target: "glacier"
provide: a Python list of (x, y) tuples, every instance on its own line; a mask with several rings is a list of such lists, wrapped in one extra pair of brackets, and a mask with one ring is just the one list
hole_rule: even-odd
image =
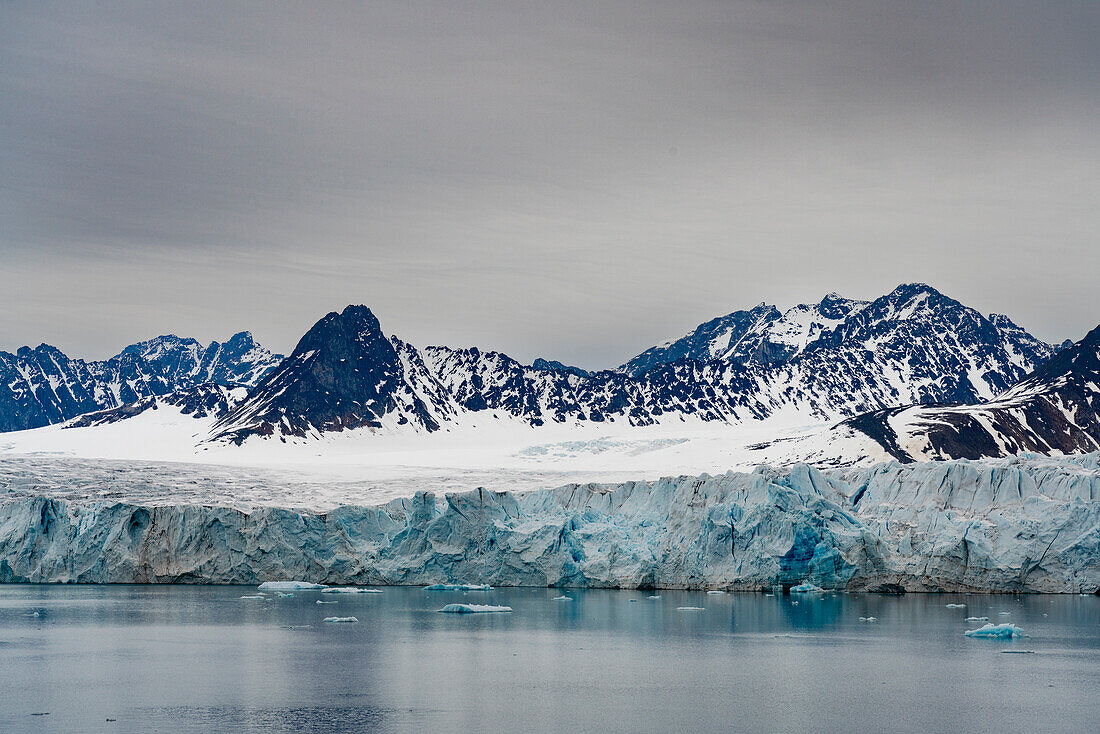
[(245, 508), (187, 503), (86, 500), (20, 493), (0, 502), (0, 582), (255, 584), (288, 578), (326, 585), (454, 585), (761, 590), (810, 584), (829, 590), (882, 591), (1095, 592), (1100, 586), (1100, 454), (1055, 458), (1033, 455), (988, 461), (963, 460), (819, 470), (806, 464), (649, 481), (579, 484), (521, 492), (476, 489), (439, 495), (425, 491), (376, 506), (346, 505), (322, 512), (267, 506)]

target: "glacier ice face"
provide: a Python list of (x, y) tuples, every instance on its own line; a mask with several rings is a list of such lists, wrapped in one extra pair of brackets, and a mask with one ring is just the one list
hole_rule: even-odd
[[(460, 590), (468, 585), (574, 587), (771, 589), (777, 584), (855, 590), (1079, 592), (1100, 588), (1100, 469), (1097, 455), (1068, 458), (1023, 458), (987, 463), (959, 461), (821, 471), (802, 464), (786, 468), (761, 467), (753, 472), (608, 484), (572, 485), (517, 494), (480, 489), (437, 497), (427, 491), (377, 507), (347, 506), (319, 514), (265, 506), (250, 510), (194, 505), (145, 506), (115, 502), (78, 502), (46, 497), (23, 497), (0, 505), (0, 582), (158, 583), (256, 583), (270, 579), (308, 579), (326, 585), (438, 584)], [(297, 582), (266, 582), (264, 589), (294, 589)]]

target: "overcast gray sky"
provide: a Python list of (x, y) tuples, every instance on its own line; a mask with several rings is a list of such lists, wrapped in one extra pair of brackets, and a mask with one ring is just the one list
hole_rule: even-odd
[(0, 349), (51, 342), (74, 356), (103, 357), (136, 340), (168, 331), (207, 340), (247, 328), (272, 349), (287, 350), (320, 315), (353, 302), (371, 305), (387, 330), (417, 344), (479, 345), (527, 360), (539, 355), (605, 368), (716, 315), (765, 301), (784, 307), (835, 291), (851, 297), (874, 298), (901, 282), (924, 281), (980, 310), (1003, 312), (1046, 340), (1079, 337), (1100, 318), (1100, 3), (878, 2), (552, 3), (79, 3), (3, 2), (0, 9)]

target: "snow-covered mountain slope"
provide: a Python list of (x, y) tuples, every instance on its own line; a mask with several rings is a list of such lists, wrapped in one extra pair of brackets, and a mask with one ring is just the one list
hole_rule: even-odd
[[(618, 371), (588, 372), (522, 364), (499, 352), (441, 347), (416, 348), (395, 337), (386, 337), (373, 313), (361, 306), (328, 315), (307, 334), (286, 362), (263, 379), (244, 403), (220, 424), (218, 437), (239, 443), (253, 436), (304, 436), (362, 427), (377, 430), (404, 426), (429, 432), (474, 414), (520, 420), (534, 426), (562, 423), (622, 423), (645, 426), (694, 420), (735, 424), (789, 414), (803, 422), (836, 420), (887, 407), (916, 403), (972, 401), (988, 397), (1028, 371), (1052, 350), (1002, 317), (990, 320), (925, 286), (904, 286), (871, 303), (858, 303), (830, 296), (814, 307), (798, 307), (781, 316), (759, 308), (723, 322), (724, 335), (739, 342), (724, 345), (723, 357), (704, 362), (688, 359), (659, 364), (635, 376)], [(726, 357), (745, 347), (745, 359)]]
[[(661, 365), (687, 359), (704, 362), (716, 360), (750, 366), (763, 382), (787, 383), (793, 375), (798, 380), (797, 391), (810, 395), (829, 390), (828, 383), (854, 370), (853, 376), (880, 384), (862, 399), (886, 406), (911, 402), (966, 402), (988, 399), (1018, 380), (1053, 353), (1052, 347), (1027, 333), (1005, 316), (994, 314), (988, 318), (924, 284), (906, 284), (871, 302), (852, 301), (830, 293), (819, 304), (794, 306), (785, 313), (765, 304), (710, 321), (683, 338), (648, 350), (619, 369), (638, 376)], [(813, 374), (820, 374), (823, 384), (814, 384)]]
[[(447, 494), (445, 500), (427, 492), (375, 506), (340, 506), (320, 515), (263, 503), (253, 506), (174, 502), (157, 481), (130, 483), (125, 499), (114, 493), (97, 500), (94, 485), (84, 488), (86, 499), (52, 496), (48, 488), (34, 495), (0, 486), (0, 546), (0, 582), (106, 582), (250, 583), (281, 578), (332, 584), (420, 584), (452, 582), (536, 586), (759, 589), (808, 581), (828, 589), (899, 591), (1094, 592), (1100, 584), (1100, 467), (1093, 455), (1069, 458), (1028, 457), (991, 463), (961, 461), (872, 467), (821, 472), (803, 464), (781, 469), (761, 466), (750, 473), (671, 477), (655, 481), (573, 485), (522, 493), (475, 490)], [(140, 476), (169, 477), (142, 466)]]
[(247, 396), (247, 387), (229, 387), (213, 383), (202, 383), (195, 386), (163, 395), (150, 396), (116, 407), (81, 415), (62, 424), (61, 428), (68, 429), (101, 426), (128, 420), (149, 411), (155, 411), (164, 408), (194, 419), (215, 419), (223, 416)]
[(932, 459), (994, 457), (1011, 455), (1026, 451), (1054, 454), (1082, 453), (1100, 449), (1100, 330), (1099, 326), (1071, 347), (1063, 349), (1020, 382), (987, 403), (953, 406), (915, 406), (882, 410), (847, 420), (841, 426), (863, 433), (901, 461)]
[(15, 354), (0, 351), (0, 432), (20, 430), (59, 423), (82, 414), (116, 407), (150, 397), (187, 389), (206, 383), (227, 386), (252, 384), (283, 358), (256, 344), (249, 332), (240, 332), (224, 343), (215, 341), (205, 346), (195, 340), (168, 335), (132, 345), (108, 360), (88, 362), (70, 358), (56, 348), (43, 344), (36, 348), (22, 347)]

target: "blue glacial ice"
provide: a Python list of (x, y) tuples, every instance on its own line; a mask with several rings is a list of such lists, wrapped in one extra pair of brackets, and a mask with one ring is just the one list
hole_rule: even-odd
[(998, 624), (993, 624), (989, 623), (978, 629), (965, 631), (965, 636), (977, 638), (985, 638), (1008, 639), (1025, 636), (1022, 629), (1010, 623)]
[(810, 582), (804, 582), (790, 588), (790, 593), (820, 593), (824, 592), (824, 589)]
[[(752, 472), (606, 484), (583, 484), (519, 493), (474, 490), (437, 496), (426, 492), (378, 506), (344, 506), (321, 514), (274, 507), (235, 508), (192, 504), (140, 504), (33, 496), (0, 501), (0, 582), (256, 584), (267, 579), (310, 579), (315, 582), (276, 581), (263, 584), (269, 590), (321, 589), (323, 585), (421, 585), (471, 591), (480, 585), (618, 588), (763, 589), (803, 584), (854, 591), (960, 591), (1077, 592), (1100, 588), (1100, 454), (1060, 458), (1026, 457), (988, 462), (954, 461), (820, 470), (801, 464), (783, 468), (761, 467)], [(440, 579), (460, 579), (470, 584), (434, 584)]]

